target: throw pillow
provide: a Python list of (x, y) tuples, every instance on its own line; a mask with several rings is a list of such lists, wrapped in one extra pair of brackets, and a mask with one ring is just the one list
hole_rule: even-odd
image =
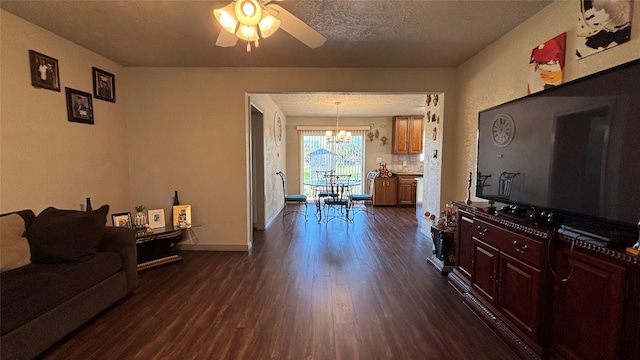
[(15, 269), (30, 264), (30, 250), (28, 240), (24, 237), (25, 227), (25, 221), (17, 212), (0, 217), (0, 272)]
[(44, 210), (37, 216), (33, 223), (27, 230), (26, 234), (31, 246), (31, 262), (36, 263), (55, 263), (81, 261), (96, 254), (98, 245), (105, 229), (106, 217), (109, 209), (109, 205), (105, 205), (94, 211), (61, 210), (51, 207)]

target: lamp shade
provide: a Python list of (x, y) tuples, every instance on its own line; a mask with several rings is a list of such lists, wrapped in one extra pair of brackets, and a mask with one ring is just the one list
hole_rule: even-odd
[(234, 4), (232, 3), (221, 9), (215, 9), (213, 12), (214, 15), (223, 28), (227, 31), (231, 33), (235, 33), (237, 27), (238, 21), (234, 13)]
[(241, 24), (238, 29), (236, 33), (236, 36), (241, 39), (247, 41), (255, 41), (259, 39), (259, 38), (256, 26), (249, 26), (243, 25)]
[(280, 26), (281, 21), (265, 11), (263, 12), (263, 16), (258, 25), (262, 38), (267, 38), (278, 30)]
[(241, 24), (249, 26), (257, 25), (260, 21), (262, 17), (262, 9), (260, 5), (257, 0), (237, 0), (235, 4), (235, 13), (236, 17)]

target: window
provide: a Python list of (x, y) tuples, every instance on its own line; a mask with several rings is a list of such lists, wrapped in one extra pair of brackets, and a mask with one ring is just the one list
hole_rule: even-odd
[[(351, 140), (338, 143), (331, 141), (327, 141), (324, 130), (300, 130), (302, 142), (301, 151), (302, 165), (302, 182), (317, 178), (317, 171), (323, 171), (334, 170), (337, 175), (351, 174), (351, 179), (361, 183), (361, 185), (355, 186), (350, 190), (355, 193), (361, 193), (364, 168), (364, 162), (365, 130), (351, 130), (352, 135)], [(313, 195), (311, 189), (305, 187), (305, 193), (310, 199)]]

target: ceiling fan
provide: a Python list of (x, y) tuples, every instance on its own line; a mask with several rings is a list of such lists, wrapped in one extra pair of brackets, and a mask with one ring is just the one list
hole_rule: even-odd
[(250, 42), (254, 42), (255, 47), (259, 47), (259, 39), (268, 37), (281, 28), (310, 48), (316, 48), (324, 44), (326, 38), (295, 16), (280, 6), (271, 2), (271, 0), (235, 0), (223, 8), (214, 10), (213, 14), (223, 27), (216, 41), (216, 46), (225, 47), (231, 47), (236, 45), (238, 39), (247, 40), (247, 52), (251, 51)]

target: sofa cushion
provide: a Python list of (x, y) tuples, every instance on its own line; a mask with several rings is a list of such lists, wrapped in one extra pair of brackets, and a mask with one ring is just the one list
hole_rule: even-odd
[(0, 272), (10, 270), (30, 264), (30, 250), (28, 242), (24, 235), (26, 228), (24, 218), (17, 213), (12, 213), (0, 217)]
[(42, 211), (28, 228), (26, 234), (31, 247), (31, 262), (36, 263), (54, 263), (80, 261), (96, 254), (96, 248), (102, 237), (106, 223), (106, 216), (109, 209), (108, 205), (104, 205), (98, 209), (93, 211), (61, 210), (51, 207)]
[(2, 273), (2, 280), (0, 284), (0, 318), (1, 334), (3, 335), (34, 319), (106, 279), (119, 271), (123, 268), (122, 257), (116, 252), (101, 252), (83, 262), (52, 264), (32, 264)]

